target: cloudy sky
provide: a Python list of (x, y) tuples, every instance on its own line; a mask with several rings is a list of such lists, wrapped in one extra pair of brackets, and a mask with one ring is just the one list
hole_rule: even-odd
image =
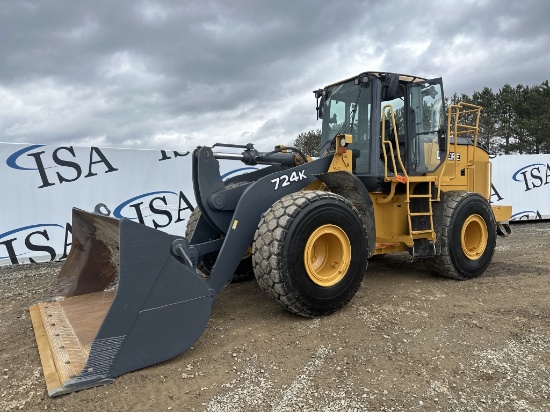
[(496, 91), (505, 84), (535, 85), (550, 78), (550, 2), (546, 0), (405, 1), (353, 0), (202, 0), (162, 1), (116, 0), (0, 0), (0, 141), (51, 144), (96, 145), (102, 147), (188, 149), (213, 142), (254, 143), (262, 150), (269, 150), (274, 144), (289, 143), (299, 133), (321, 126), (316, 120), (313, 90), (369, 69), (443, 78), (447, 94), (473, 92), (487, 86)]

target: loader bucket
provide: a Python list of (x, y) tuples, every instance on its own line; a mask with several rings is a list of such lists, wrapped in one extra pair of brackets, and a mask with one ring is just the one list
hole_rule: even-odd
[(210, 289), (193, 268), (183, 264), (171, 251), (171, 243), (178, 238), (125, 219), (117, 219), (73, 209), (73, 239), (70, 253), (53, 285), (51, 294), (46, 300), (31, 307), (30, 312), (49, 396), (55, 396), (110, 382), (117, 376), (172, 358), (192, 346), (204, 331), (209, 318), (213, 299)]

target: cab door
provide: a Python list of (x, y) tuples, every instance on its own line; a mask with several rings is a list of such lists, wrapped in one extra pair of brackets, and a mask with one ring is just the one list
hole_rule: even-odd
[(446, 125), (442, 79), (438, 78), (422, 82), (409, 84), (407, 88), (406, 111), (408, 158), (408, 174), (419, 175), (435, 171), (446, 158), (446, 153), (440, 156), (440, 148), (445, 148), (445, 133)]

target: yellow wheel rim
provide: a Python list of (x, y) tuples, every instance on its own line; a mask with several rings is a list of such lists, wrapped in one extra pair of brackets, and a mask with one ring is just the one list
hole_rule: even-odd
[(337, 226), (328, 224), (319, 227), (312, 233), (307, 242), (304, 253), (304, 262), (307, 274), (314, 283), (320, 286), (327, 287), (334, 285), (341, 281), (345, 276), (350, 264), (351, 254), (351, 247), (349, 239), (345, 232)]
[(461, 235), (461, 247), (466, 257), (471, 260), (476, 260), (480, 258), (485, 250), (488, 240), (488, 235), (487, 226), (484, 219), (479, 215), (475, 214), (468, 217), (462, 226)]

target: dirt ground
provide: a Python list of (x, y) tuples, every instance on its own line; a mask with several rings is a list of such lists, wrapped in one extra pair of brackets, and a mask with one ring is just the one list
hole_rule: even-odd
[(494, 260), (485, 275), (475, 280), (462, 282), (443, 279), (426, 272), (421, 262), (409, 262), (405, 253), (370, 262), (362, 287), (349, 305), (338, 313), (325, 318), (307, 319), (291, 315), (261, 292), (254, 281), (227, 286), (213, 308), (213, 315), (204, 334), (191, 350), (172, 360), (119, 377), (111, 384), (51, 399), (47, 397), (41, 366), (27, 307), (43, 298), (61, 263), (0, 267), (0, 410), (113, 411), (181, 411), (440, 411), (549, 411), (550, 404), (550, 221), (512, 225), (512, 237), (498, 240)]

